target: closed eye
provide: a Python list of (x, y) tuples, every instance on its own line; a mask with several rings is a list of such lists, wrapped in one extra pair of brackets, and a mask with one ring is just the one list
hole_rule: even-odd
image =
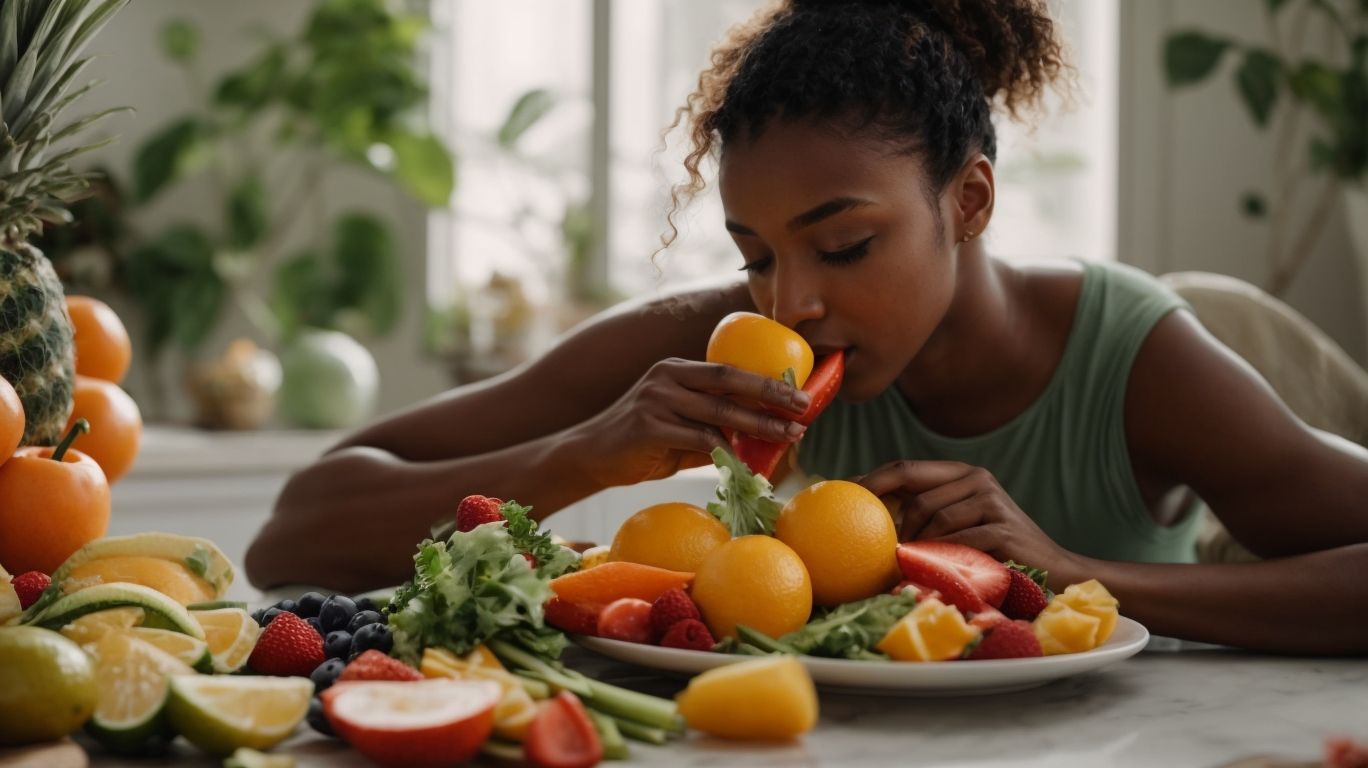
[(819, 251), (818, 255), (824, 263), (838, 265), (849, 264), (859, 259), (867, 254), (871, 243), (875, 237), (871, 236), (853, 245), (838, 251), (827, 252)]

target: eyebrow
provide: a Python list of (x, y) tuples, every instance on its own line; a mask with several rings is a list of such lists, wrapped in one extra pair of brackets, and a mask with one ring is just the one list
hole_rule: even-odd
[[(868, 199), (846, 196), (832, 199), (792, 218), (787, 225), (787, 229), (792, 232), (814, 224), (839, 213), (856, 208), (874, 204)], [(757, 234), (752, 229), (729, 219), (724, 222), (727, 230), (736, 234), (753, 236)]]

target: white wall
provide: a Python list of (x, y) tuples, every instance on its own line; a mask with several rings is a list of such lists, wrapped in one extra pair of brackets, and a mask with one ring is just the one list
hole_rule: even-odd
[[(257, 50), (247, 29), (258, 26), (286, 35), (303, 24), (312, 3), (274, 0), (138, 0), (121, 11), (92, 43), (91, 50), (100, 57), (90, 69), (105, 83), (80, 105), (89, 110), (118, 105), (134, 105), (137, 115), (109, 118), (104, 131), (120, 134), (119, 142), (93, 155), (93, 162), (111, 166), (126, 183), (130, 180), (133, 155), (141, 141), (168, 121), (188, 111), (203, 94), (192, 94), (180, 72), (163, 57), (159, 41), (160, 28), (171, 18), (186, 18), (200, 25), (202, 70), (211, 76), (245, 61)], [(390, 217), (403, 255), (407, 301), (401, 325), (386, 339), (369, 343), (383, 373), (379, 410), (388, 411), (440, 391), (448, 385), (441, 365), (424, 357), (421, 351), (425, 277), (426, 217), (423, 208), (382, 180), (365, 172), (345, 169), (329, 175), (324, 193), (328, 220), (339, 211), (365, 207)], [(158, 233), (167, 223), (186, 218), (212, 223), (220, 221), (218, 205), (205, 184), (184, 184), (159, 198), (136, 218), (141, 231)], [(185, 419), (188, 407), (179, 387), (183, 368), (178, 355), (171, 354), (163, 367), (163, 382), (170, 399), (169, 417)], [(220, 351), (227, 341), (249, 330), (237, 309), (228, 306), (224, 323), (204, 347), (204, 353)], [(157, 405), (149, 400), (148, 374), (139, 361), (126, 384), (148, 411)], [(309, 226), (298, 226), (283, 250), (287, 253), (310, 242)], [(136, 314), (113, 296), (117, 308), (132, 325), (136, 322)], [(135, 349), (140, 336), (133, 327)]]
[[(1262, 0), (1122, 0), (1121, 128), (1119, 249), (1122, 259), (1157, 273), (1182, 270), (1202, 270), (1230, 274), (1257, 284), (1265, 278), (1265, 225), (1248, 220), (1237, 208), (1241, 194), (1254, 188), (1270, 194), (1273, 147), (1272, 132), (1256, 130), (1230, 80), (1235, 58), (1230, 55), (1216, 74), (1202, 84), (1173, 93), (1164, 86), (1161, 67), (1163, 36), (1175, 28), (1195, 28), (1252, 42), (1267, 40)], [(1342, 206), (1337, 205), (1315, 250), (1286, 297), (1286, 301), (1326, 331), (1362, 364), (1368, 359), (1364, 298)], [(1306, 208), (1318, 190), (1316, 183), (1305, 183), (1299, 191)]]

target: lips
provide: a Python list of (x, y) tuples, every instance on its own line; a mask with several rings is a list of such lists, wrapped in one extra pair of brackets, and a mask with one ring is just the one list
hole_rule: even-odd
[(852, 348), (846, 345), (832, 344), (824, 344), (810, 343), (809, 345), (815, 356), (819, 358), (835, 352), (845, 350), (847, 351)]

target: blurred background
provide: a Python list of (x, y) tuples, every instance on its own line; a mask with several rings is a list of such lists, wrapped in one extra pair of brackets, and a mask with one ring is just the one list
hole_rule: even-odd
[[(681, 178), (682, 137), (660, 138), (725, 29), (762, 5), (754, 0), (434, 0), (425, 3), (376, 0), (139, 0), (123, 10), (93, 42), (101, 86), (86, 99), (90, 110), (130, 104), (137, 112), (102, 124), (118, 141), (84, 158), (109, 180), (75, 210), (78, 226), (49, 231), (41, 244), (72, 292), (98, 296), (114, 307), (132, 332), (136, 362), (125, 384), (148, 422), (143, 447), (129, 480), (117, 488), (113, 532), (148, 529), (165, 508), (193, 509), (210, 521), (198, 533), (241, 538), (266, 511), (284, 476), (351, 426), (466, 382), (497, 374), (534, 355), (563, 330), (615, 301), (728, 274), (737, 264), (713, 187), (686, 212), (681, 240), (656, 258), (672, 183)], [(1052, 0), (1080, 76), (1080, 92), (1069, 109), (1058, 103), (1032, 127), (1000, 123), (999, 200), (987, 247), (1004, 258), (1074, 257), (1123, 260), (1157, 274), (1194, 270), (1234, 276), (1264, 288), (1304, 314), (1361, 365), (1368, 357), (1368, 193), (1367, 2), (1347, 0)]]

